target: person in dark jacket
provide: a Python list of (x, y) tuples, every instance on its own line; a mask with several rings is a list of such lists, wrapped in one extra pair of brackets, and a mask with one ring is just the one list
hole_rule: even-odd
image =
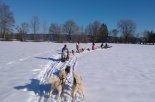
[(64, 45), (63, 49), (62, 47), (62, 52), (61, 56), (62, 62), (66, 62), (64, 61), (69, 60), (69, 51), (67, 47), (67, 45)]

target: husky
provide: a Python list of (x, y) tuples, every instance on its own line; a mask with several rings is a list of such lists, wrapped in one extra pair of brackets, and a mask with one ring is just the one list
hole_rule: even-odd
[(48, 82), (52, 84), (52, 89), (51, 87), (50, 96), (49, 94), (50, 98), (53, 94), (53, 91), (56, 89), (58, 92), (57, 99), (60, 99), (62, 91), (62, 86), (63, 88), (61, 81), (59, 77), (50, 77), (48, 80)]
[(58, 95), (57, 98), (60, 99), (62, 93), (62, 89), (64, 88), (67, 76), (70, 72), (70, 66), (66, 66), (66, 68), (65, 69), (60, 71), (58, 77), (50, 77), (48, 80), (48, 82), (52, 84), (52, 87), (50, 93), (50, 98), (52, 95), (54, 94), (52, 94), (55, 89), (58, 91)]
[(65, 69), (60, 71), (59, 73), (59, 77), (61, 81), (63, 88), (67, 79), (67, 76), (70, 72), (70, 66), (66, 66), (66, 68)]
[(74, 72), (73, 73), (73, 85), (72, 96), (74, 100), (76, 98), (76, 94), (79, 92), (83, 97), (84, 99), (85, 93), (84, 88), (82, 80), (82, 77), (78, 74)]

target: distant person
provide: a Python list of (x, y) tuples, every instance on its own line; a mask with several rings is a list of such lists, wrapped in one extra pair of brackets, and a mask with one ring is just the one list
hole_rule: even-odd
[(108, 48), (108, 44), (106, 42), (104, 48)]
[(109, 46), (106, 42), (104, 48), (111, 48), (113, 46)]
[(80, 53), (80, 45), (79, 40), (76, 44), (76, 49), (77, 53)]
[(103, 48), (104, 46), (103, 42), (100, 47)]
[(72, 51), (72, 55), (76, 54), (75, 53), (73, 49)]
[(92, 50), (95, 50), (95, 43), (93, 41), (92, 46)]
[(64, 45), (63, 49), (62, 47), (62, 52), (61, 56), (62, 62), (66, 62), (64, 61), (69, 60), (69, 51), (67, 47), (67, 45)]

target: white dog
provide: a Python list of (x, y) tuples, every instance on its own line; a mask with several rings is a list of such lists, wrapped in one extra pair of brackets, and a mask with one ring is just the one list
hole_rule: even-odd
[(82, 81), (82, 79), (80, 75), (74, 72), (73, 73), (73, 85), (72, 96), (74, 99), (78, 91), (79, 93), (80, 91), (81, 96), (82, 94), (84, 99), (85, 94), (84, 87)]
[(58, 98), (59, 99), (61, 95), (62, 91), (62, 85), (61, 81), (59, 77), (50, 77), (48, 80), (48, 82), (52, 84), (52, 87), (50, 92), (50, 96), (54, 95), (52, 94), (55, 89), (57, 89), (58, 93), (57, 99)]
[(70, 66), (65, 66), (67, 67), (63, 70), (60, 70), (58, 77), (50, 77), (48, 80), (48, 82), (52, 84), (52, 88), (50, 92), (50, 96), (52, 96), (52, 94), (55, 88), (56, 90), (57, 88), (58, 94), (58, 98), (62, 97), (61, 96), (62, 90), (65, 84), (67, 76), (70, 72)]

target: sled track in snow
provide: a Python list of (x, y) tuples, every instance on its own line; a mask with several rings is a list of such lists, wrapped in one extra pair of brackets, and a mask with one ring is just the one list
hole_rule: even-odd
[[(55, 94), (51, 97), (49, 97), (49, 94), (51, 85), (47, 84), (47, 79), (52, 76), (57, 76), (59, 71), (65, 68), (65, 66), (69, 65), (70, 67), (71, 65), (71, 72), (74, 71), (76, 71), (75, 67), (77, 62), (78, 57), (80, 57), (80, 56), (89, 52), (93, 52), (91, 51), (85, 51), (81, 53), (79, 53), (81, 54), (77, 53), (76, 54), (70, 57), (69, 61), (63, 62), (60, 61), (60, 55), (61, 54), (57, 54), (52, 57), (55, 59), (59, 59), (59, 60), (55, 60), (49, 61), (46, 65), (41, 71), (37, 79), (40, 81), (40, 86), (41, 94), (38, 95), (34, 94), (30, 96), (32, 96), (29, 100), (28, 102), (80, 102), (84, 102), (85, 98), (84, 100), (83, 97), (79, 94), (78, 93), (76, 97), (73, 101), (72, 99), (71, 94), (72, 89), (73, 79), (72, 73), (69, 74), (66, 82), (65, 88), (63, 90), (62, 94), (61, 101), (60, 100), (58, 101), (56, 98), (57, 93)], [(99, 50), (101, 49), (96, 49)]]
[[(40, 90), (45, 90), (40, 92), (42, 92), (42, 93), (38, 95), (33, 95), (33, 97), (31, 98), (29, 102), (57, 102), (59, 101), (56, 101), (56, 95), (57, 93), (53, 95), (54, 96), (49, 98), (50, 85), (47, 85), (47, 79), (52, 76), (57, 76), (59, 71), (60, 70), (64, 69), (67, 65), (71, 66), (71, 71), (74, 70), (75, 64), (76, 66), (77, 58), (80, 55), (78, 54), (77, 54), (73, 56), (69, 59), (70, 60), (65, 62), (57, 61), (49, 61), (46, 65), (41, 71), (38, 77), (38, 80), (40, 80)], [(63, 101), (62, 100), (60, 101), (59, 102), (71, 102), (72, 98), (71, 97), (71, 92), (72, 88), (71, 90), (73, 80), (72, 75), (72, 73), (70, 73), (70, 74), (67, 81), (65, 86), (66, 86), (63, 91), (62, 96)], [(55, 59), (60, 59), (60, 55), (57, 54), (55, 57)], [(76, 102), (78, 102), (77, 100)]]

